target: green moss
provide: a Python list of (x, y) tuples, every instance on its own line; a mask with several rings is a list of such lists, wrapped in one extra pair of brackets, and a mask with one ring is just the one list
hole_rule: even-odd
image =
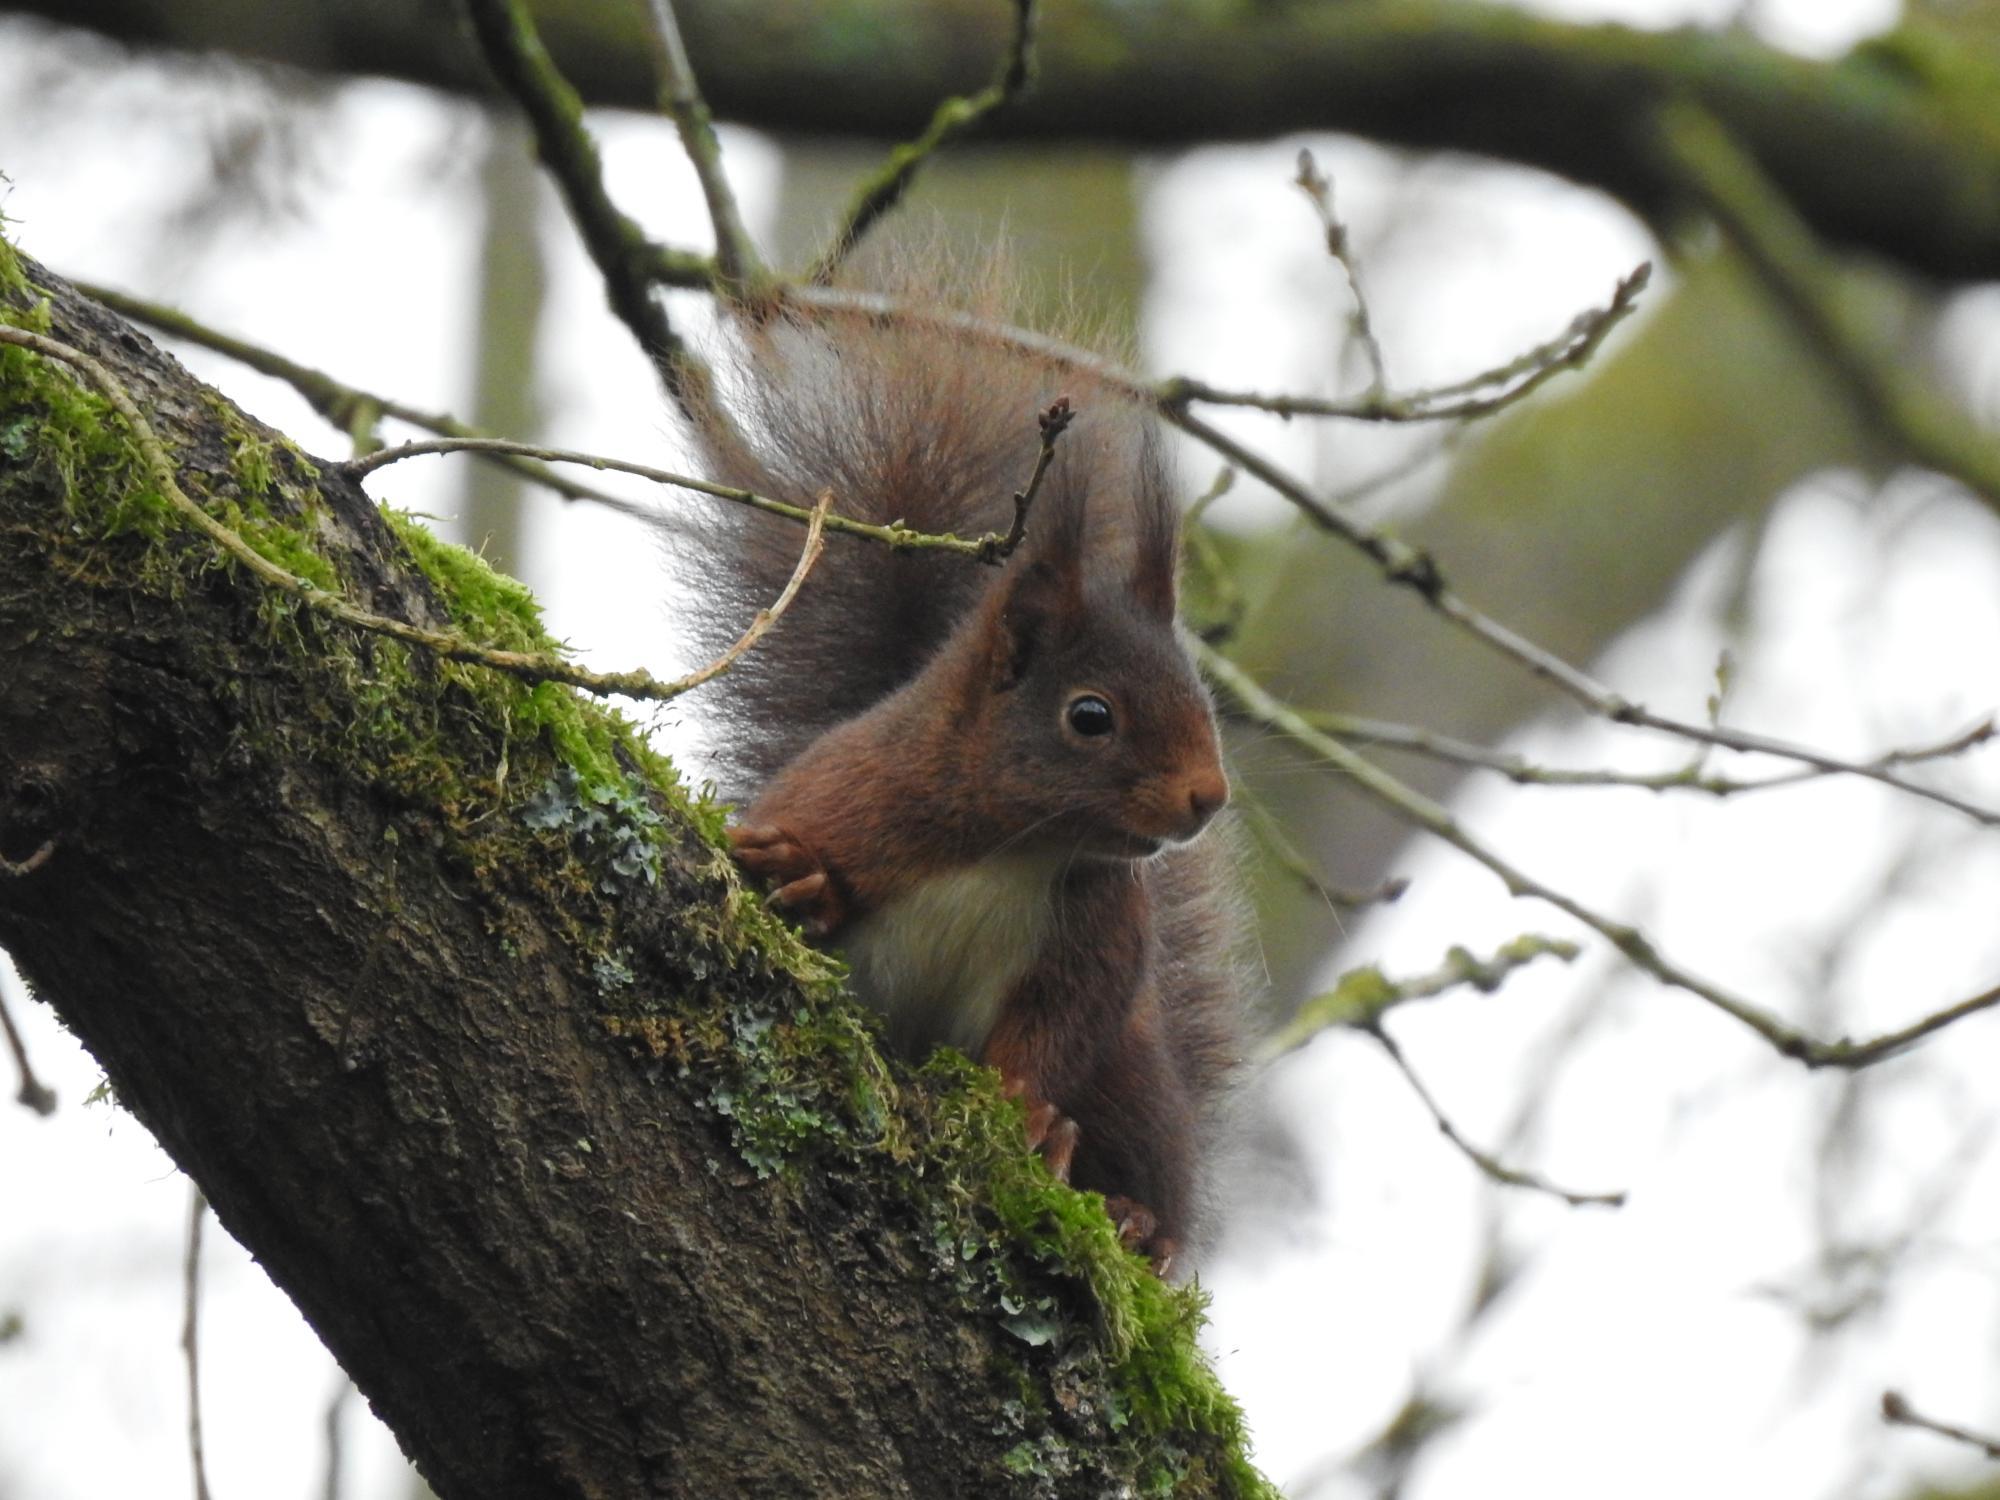
[(17, 253), (5, 236), (4, 227), (9, 221), (0, 215), (0, 291), (8, 294), (10, 301), (27, 305), (35, 300), (36, 289), (31, 286)]
[[(58, 496), (66, 523), (73, 529), (102, 529), (111, 534), (132, 530), (159, 536), (166, 504), (147, 475), (115, 412), (104, 398), (79, 383), (67, 369), (31, 350), (0, 344), (0, 412), (5, 412), (0, 442), (13, 460), (42, 469)], [(47, 332), (47, 302), (39, 299), (29, 308), (0, 303), (0, 321), (36, 332)], [(87, 515), (86, 497), (111, 496), (101, 516)]]
[[(1039, 1158), (1024, 1153), (1020, 1105), (1001, 1096), (997, 1074), (943, 1049), (924, 1068), (921, 1079), (935, 1088), (924, 1151), (942, 1175), (930, 1202), (940, 1234), (955, 1253), (960, 1291), (1049, 1364), (1079, 1375), (1101, 1363), (1082, 1387), (1109, 1390), (1100, 1436), (1144, 1493), (1145, 1466), (1168, 1460), (1153, 1476), (1152, 1492), (1169, 1493), (1184, 1480), (1196, 1491), (1257, 1498), (1276, 1494), (1248, 1461), (1248, 1439), (1240, 1410), (1222, 1387), (1197, 1343), (1206, 1299), (1197, 1286), (1170, 1286), (1121, 1244), (1098, 1195), (1078, 1192), (1050, 1178)], [(1086, 1294), (1079, 1300), (1051, 1293), (1076, 1281)]]

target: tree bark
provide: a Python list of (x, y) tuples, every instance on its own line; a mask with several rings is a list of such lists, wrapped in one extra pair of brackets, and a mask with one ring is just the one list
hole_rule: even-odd
[[(1677, 193), (1651, 147), (1654, 108), (1668, 98), (1698, 101), (1737, 137), (1821, 235), (1948, 279), (2000, 276), (2000, 135), (1991, 130), (1991, 73), (1967, 65), (1962, 51), (1909, 27), (1832, 64), (1798, 58), (1739, 35), (1559, 23), (1474, 0), (1334, 0), (1280, 5), (1128, 4), (1121, 0), (1078, 0), (1044, 8), (1033, 99), (981, 122), (982, 139), (1075, 140), (1157, 148), (1330, 129), (1399, 146), (1473, 153), (1537, 167), (1601, 189), (1651, 219), (1672, 208)], [(780, 132), (898, 138), (913, 136), (942, 98), (980, 86), (1004, 51), (1012, 6), (990, 0), (683, 0), (685, 33), (718, 117)], [(490, 87), (449, 0), (369, 0), (324, 10), (305, 26), (293, 9), (250, 0), (10, 0), (7, 7), (98, 30), (121, 40), (198, 51), (217, 50), (324, 71), (380, 74), (470, 93)], [(543, 0), (534, 7), (551, 49), (587, 102), (649, 109), (655, 104), (641, 9), (618, 0)]]
[[(886, 1067), (822, 964), (746, 897), (713, 842), (719, 820), (661, 776), (638, 737), (554, 685), (531, 686), (351, 630), (251, 579), (165, 509), (119, 421), (65, 369), (27, 350), (0, 345), (0, 941), (234, 1233), (296, 1302), (442, 1497), (1091, 1495), (1173, 1480), (1186, 1495), (1259, 1493), (1234, 1412), (1188, 1345), (1193, 1306), (1118, 1250), (1098, 1206), (1046, 1181), (985, 1074), (941, 1063), (919, 1076)], [(101, 360), (128, 387), (174, 457), (183, 489), (273, 557), (380, 613), (527, 645), (525, 594), (390, 524), (350, 482), (234, 409), (129, 328), (0, 242), (0, 321), (36, 328)]]

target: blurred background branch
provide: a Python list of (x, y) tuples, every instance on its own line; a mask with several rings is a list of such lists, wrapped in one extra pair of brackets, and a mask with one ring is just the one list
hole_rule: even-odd
[[(1468, 151), (1531, 165), (1603, 190), (1650, 218), (1672, 203), (1674, 183), (1641, 149), (1656, 100), (1689, 97), (1714, 114), (1767, 170), (1818, 233), (1944, 276), (2000, 275), (2000, 204), (1990, 191), (2000, 152), (1973, 80), (1926, 64), (1936, 55), (1921, 33), (1876, 42), (1833, 64), (1796, 58), (1739, 32), (1653, 31), (1558, 22), (1471, 0), (1362, 0), (1300, 5), (1123, 4), (1116, 0), (1079, 0), (1052, 9), (1040, 31), (1036, 106), (981, 122), (988, 138), (1153, 147), (1334, 129), (1413, 149)], [(968, 92), (1006, 50), (1011, 7), (991, 0), (708, 0), (681, 5), (683, 27), (716, 117), (779, 132), (900, 139), (915, 135), (943, 97)], [(315, 71), (395, 77), (450, 90), (484, 92), (487, 81), (457, 29), (450, 0), (371, 0), (312, 14), (241, 0), (18, 0), (8, 7), (146, 46), (226, 52)], [(650, 110), (657, 96), (641, 8), (615, 0), (544, 0), (536, 9), (555, 59), (589, 102)]]

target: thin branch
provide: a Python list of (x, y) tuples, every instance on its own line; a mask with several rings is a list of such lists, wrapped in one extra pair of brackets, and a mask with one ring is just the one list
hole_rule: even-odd
[(1333, 989), (1307, 999), (1263, 1049), (1266, 1060), (1275, 1060), (1299, 1049), (1331, 1028), (1342, 1027), (1365, 1030), (1375, 1027), (1389, 1010), (1413, 1000), (1431, 998), (1465, 986), (1489, 994), (1497, 991), (1512, 973), (1546, 955), (1566, 964), (1572, 962), (1581, 950), (1572, 942), (1524, 933), (1483, 960), (1461, 946), (1453, 946), (1437, 969), (1401, 980), (1389, 980), (1376, 965), (1346, 970)]
[(659, 78), (659, 106), (674, 121), (685, 151), (693, 164), (705, 198), (716, 242), (716, 266), (726, 294), (739, 301), (763, 275), (762, 263), (743, 220), (721, 161), (721, 149), (709, 110), (701, 94), (685, 45), (671, 0), (648, 0), (649, 31)]
[[(357, 455), (372, 452), (381, 446), (373, 431), (376, 420), (384, 415), (440, 436), (480, 439), (492, 435), (444, 413), (431, 412), (344, 383), (328, 374), (201, 323), (178, 310), (96, 284), (71, 281), (81, 292), (127, 318), (151, 327), (173, 338), (205, 348), (288, 384), (325, 420), (355, 438)], [(479, 456), (571, 500), (585, 500), (634, 517), (650, 517), (647, 507), (570, 479), (544, 465), (511, 454), (487, 452)]]
[[(1372, 905), (1394, 903), (1406, 893), (1410, 883), (1407, 877), (1388, 877), (1372, 888), (1361, 889), (1336, 886), (1328, 881), (1292, 840), (1261, 799), (1239, 790), (1235, 802), (1251, 832), (1277, 867), (1299, 884), (1308, 894), (1337, 910), (1357, 910)], [(1277, 1050), (1290, 1050), (1289, 1044)]]
[(1332, 181), (1320, 170), (1310, 150), (1303, 148), (1298, 152), (1296, 182), (1312, 204), (1320, 220), (1328, 252), (1342, 268), (1349, 285), (1353, 306), (1349, 322), (1355, 338), (1360, 342), (1370, 368), (1369, 397), (1378, 397), (1388, 388), (1383, 350), (1373, 329), (1371, 314), (1362, 288), (1359, 269), (1347, 228), (1334, 211)]
[(183, 1282), (184, 1316), (180, 1343), (185, 1362), (188, 1403), (188, 1433), (194, 1500), (211, 1500), (206, 1473), (199, 1389), (198, 1352), (198, 1300), (201, 1233), (207, 1205), (199, 1187), (190, 1182), (190, 1207), (185, 1245)]
[(1362, 1028), (1381, 1046), (1429, 1112), (1438, 1129), (1480, 1172), (1498, 1184), (1540, 1192), (1554, 1197), (1573, 1207), (1622, 1207), (1626, 1198), (1625, 1192), (1577, 1192), (1562, 1187), (1533, 1172), (1510, 1167), (1466, 1138), (1449, 1119), (1389, 1033), (1377, 1022)]
[(324, 1409), (322, 1423), (325, 1445), (325, 1461), (321, 1489), (321, 1500), (341, 1500), (345, 1470), (344, 1413), (356, 1390), (353, 1382), (343, 1371), (338, 1373), (336, 1386)]
[(1843, 384), (1862, 413), (1884, 434), (1920, 463), (1958, 480), (1990, 507), (2000, 511), (2000, 437), (1980, 427), (1910, 374), (1908, 363), (1883, 352), (1840, 304), (1831, 281), (1830, 263), (1813, 238), (1812, 232), (1758, 165), (1707, 112), (1691, 105), (1663, 109), (1658, 131), (1662, 149), (1681, 180), (1738, 247), (1776, 301)]
[(1352, 480), (1330, 494), (1331, 500), (1344, 507), (1354, 507), (1409, 478), (1452, 454), (1464, 440), (1469, 429), (1463, 425), (1446, 429), (1426, 443), (1414, 446), (1402, 457), (1371, 473)]
[(685, 691), (699, 686), (725, 671), (755, 645), (791, 604), (823, 550), (823, 530), (834, 495), (829, 489), (822, 492), (811, 513), (805, 541), (798, 562), (778, 598), (768, 607), (759, 611), (744, 634), (711, 663), (678, 681), (679, 691)]
[(1234, 637), (1247, 613), (1249, 602), (1209, 527), (1202, 523), (1207, 510), (1233, 487), (1237, 471), (1226, 465), (1219, 470), (1209, 489), (1196, 499), (1182, 515), (1181, 524), (1185, 576), (1198, 580), (1208, 595), (1207, 604), (1215, 619), (1198, 627), (1203, 637), (1215, 645)]
[(544, 48), (524, 0), (463, 0), (485, 60), (506, 93), (524, 109), (535, 136), (539, 157), (554, 179), (583, 242), (603, 280), (610, 305), (652, 361), (665, 389), (684, 410), (700, 403), (709, 388), (709, 375), (672, 327), (653, 289), (653, 272), (662, 265), (659, 249), (650, 243), (638, 224), (616, 207), (605, 188), (601, 160), (595, 143), (582, 122), (582, 103)]
[(1399, 393), (1374, 388), (1355, 399), (1228, 391), (1189, 376), (1173, 377), (1156, 387), (1161, 404), (1181, 408), (1192, 402), (1250, 407), (1286, 417), (1311, 416), (1385, 423), (1464, 421), (1489, 416), (1520, 401), (1561, 372), (1582, 369), (1613, 330), (1637, 309), (1638, 299), (1650, 280), (1651, 263), (1643, 263), (1617, 283), (1608, 305), (1579, 314), (1563, 335), (1495, 369), (1452, 385)]
[(53, 1115), (57, 1106), (57, 1097), (52, 1089), (42, 1083), (33, 1070), (23, 1038), (13, 1017), (4, 985), (0, 985), (0, 1030), (4, 1030), (7, 1043), (15, 1061), (20, 1080), (16, 1101), (44, 1118)]
[(940, 104), (920, 137), (893, 148), (884, 164), (860, 186), (832, 240), (804, 279), (815, 285), (827, 285), (869, 230), (898, 204), (923, 166), (935, 152), (1023, 91), (1032, 80), (1034, 69), (1033, 47), (1036, 22), (1036, 0), (1013, 0), (1016, 16), (1011, 46), (991, 83), (975, 95), (950, 97)]
[(1074, 419), (1075, 413), (1068, 396), (1059, 396), (1046, 410), (1038, 414), (1039, 447), (1031, 474), (1025, 486), (1013, 495), (1014, 515), (1005, 537), (988, 538), (979, 555), (982, 562), (995, 563), (1003, 561), (1016, 550), (1025, 536), (1028, 515), (1054, 456), (1055, 445)]
[(1189, 413), (1169, 412), (1168, 418), (1293, 503), (1316, 525), (1350, 544), (1375, 561), (1386, 581), (1412, 588), (1440, 615), (1552, 685), (1592, 714), (1620, 724), (1662, 732), (1694, 742), (1794, 761), (1823, 771), (1866, 778), (1950, 808), (1982, 824), (2000, 827), (2000, 813), (1902, 777), (1892, 765), (1852, 761), (1776, 737), (1672, 718), (1624, 698), (1583, 671), (1466, 603), (1449, 589), (1433, 557), (1315, 495), (1308, 486), (1251, 449)]
[[(1701, 757), (1675, 769), (1647, 774), (1598, 768), (1568, 768), (1540, 766), (1523, 758), (1418, 727), (1329, 711), (1300, 711), (1309, 724), (1358, 746), (1379, 746), (1469, 768), (1491, 770), (1520, 785), (1620, 787), (1657, 791), (1691, 790), (1720, 798), (1814, 781), (1836, 773), (1834, 768), (1811, 766), (1760, 778), (1734, 778), (1707, 771)], [(1939, 741), (1919, 746), (1894, 748), (1858, 765), (1877, 770), (1950, 758), (1993, 741), (2000, 731), (1991, 715)]]
[(595, 693), (663, 701), (677, 697), (714, 674), (706, 671), (665, 683), (643, 670), (609, 673), (592, 672), (552, 654), (509, 651), (477, 644), (453, 633), (431, 630), (370, 612), (265, 558), (237, 533), (207, 513), (181, 489), (170, 457), (121, 382), (101, 363), (85, 353), (38, 334), (0, 324), (0, 341), (27, 348), (76, 368), (97, 387), (129, 427), (149, 474), (171, 506), (258, 579), (342, 623), (418, 646), (449, 659), (475, 663), (530, 681), (557, 681)]
[[(416, 457), (459, 452), (513, 454), (552, 463), (564, 463), (629, 474), (660, 484), (684, 489), (745, 506), (803, 524), (810, 524), (814, 511), (750, 491), (633, 462), (589, 453), (493, 438), (444, 438), (409, 442), (371, 453), (338, 466), (346, 477), (358, 481), (384, 467)], [(972, 538), (918, 531), (898, 524), (877, 525), (829, 513), (823, 524), (829, 530), (866, 539), (900, 550), (935, 550), (981, 559), (1006, 540), (999, 532)]]
[(1497, 874), (1512, 895), (1540, 899), (1602, 935), (1636, 966), (1667, 985), (1691, 993), (1750, 1029), (1781, 1054), (1811, 1068), (1860, 1069), (1900, 1054), (1924, 1038), (1971, 1015), (2000, 1005), (2000, 987), (1967, 999), (1899, 1029), (1863, 1041), (1815, 1039), (1774, 1014), (1671, 961), (1639, 929), (1602, 914), (1518, 869), (1463, 829), (1443, 806), (1415, 791), (1314, 726), (1296, 710), (1276, 699), (1237, 665), (1197, 640), (1190, 644), (1204, 670), (1252, 720), (1298, 741), (1396, 816), (1431, 833)]
[(1898, 1392), (1892, 1390), (1883, 1392), (1880, 1404), (1884, 1423), (1910, 1427), (1931, 1432), (1981, 1450), (1988, 1459), (2000, 1461), (2000, 1440), (1930, 1418), (1915, 1411)]

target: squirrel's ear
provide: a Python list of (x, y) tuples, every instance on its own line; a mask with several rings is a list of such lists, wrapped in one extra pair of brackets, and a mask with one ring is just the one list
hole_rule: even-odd
[(1023, 679), (1036, 655), (1060, 642), (1083, 621), (1084, 599), (1080, 560), (1073, 555), (1061, 561), (1033, 560), (1026, 563), (1004, 592), (995, 640), (993, 682), (996, 692), (1011, 689)]
[(1141, 451), (1139, 488), (1136, 500), (1135, 550), (1131, 588), (1142, 608), (1169, 624), (1174, 619), (1179, 561), (1179, 519), (1173, 500), (1174, 489), (1164, 450), (1157, 431), (1148, 428)]

